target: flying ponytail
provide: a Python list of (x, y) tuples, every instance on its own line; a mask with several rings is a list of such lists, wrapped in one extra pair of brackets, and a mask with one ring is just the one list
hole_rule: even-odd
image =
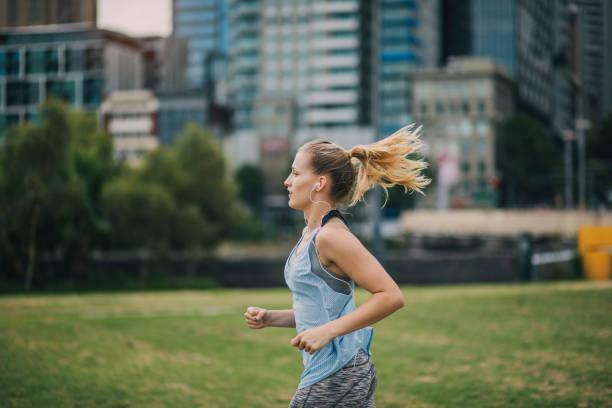
[(419, 138), (422, 129), (413, 124), (404, 127), (386, 138), (368, 145), (358, 145), (347, 151), (335, 143), (319, 140), (308, 142), (299, 149), (312, 154), (311, 164), (316, 174), (329, 174), (332, 180), (331, 196), (337, 203), (349, 197), (349, 207), (363, 200), (364, 193), (376, 184), (382, 185), (388, 200), (388, 193), (387, 189), (396, 185), (403, 185), (405, 193), (411, 190), (424, 194), (421, 189), (432, 181), (423, 176), (421, 171), (428, 166), (427, 162), (406, 157), (411, 154), (419, 152), (423, 145)]
[(410, 190), (416, 191), (424, 195), (422, 189), (432, 181), (420, 172), (428, 166), (426, 161), (409, 159), (408, 155), (419, 152), (424, 146), (419, 138), (423, 127), (411, 124), (400, 129), (393, 134), (377, 142), (367, 145), (357, 145), (348, 152), (353, 163), (358, 165), (356, 182), (352, 192), (349, 205), (352, 206), (363, 200), (364, 193), (376, 184), (383, 186), (386, 197), (385, 204), (388, 197), (388, 188), (398, 185), (403, 186), (405, 194)]

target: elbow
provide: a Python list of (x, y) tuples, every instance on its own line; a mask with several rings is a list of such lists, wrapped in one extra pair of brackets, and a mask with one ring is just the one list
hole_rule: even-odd
[(396, 301), (397, 309), (400, 309), (404, 307), (405, 305), (405, 300), (404, 296), (400, 291), (398, 295)]
[(404, 307), (405, 303), (405, 299), (401, 291), (399, 289), (392, 297), (391, 301), (392, 307), (394, 311), (398, 310)]

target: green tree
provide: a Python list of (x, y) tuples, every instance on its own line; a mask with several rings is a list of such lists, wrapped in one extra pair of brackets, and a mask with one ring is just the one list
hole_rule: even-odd
[(141, 166), (126, 172), (104, 188), (103, 197), (104, 208), (112, 227), (112, 246), (125, 248), (180, 249), (211, 248), (223, 239), (229, 239), (238, 235), (252, 222), (237, 200), (237, 186), (228, 174), (225, 158), (217, 143), (200, 126), (188, 125), (172, 146), (162, 147), (146, 155)]
[(13, 242), (10, 249), (11, 255), (23, 258), (26, 266), (25, 277), (25, 289), (30, 290), (33, 277), (36, 259), (39, 226), (43, 212), (53, 207), (66, 192), (71, 176), (69, 161), (70, 129), (67, 112), (64, 105), (54, 100), (50, 100), (40, 107), (40, 123), (36, 125), (27, 124), (10, 128), (0, 151), (0, 164), (2, 168), (2, 213), (3, 236)]
[(261, 212), (263, 204), (263, 199), (265, 192), (265, 181), (263, 173), (258, 167), (252, 164), (245, 164), (238, 168), (235, 173), (235, 178), (239, 186), (239, 194), (241, 199), (250, 207), (253, 212), (257, 214)]
[(497, 168), (501, 174), (500, 187), (502, 206), (529, 205), (540, 203), (553, 203), (555, 194), (559, 193), (562, 187), (562, 152), (555, 144), (551, 136), (546, 133), (540, 122), (525, 114), (519, 114), (500, 124), (495, 145)]
[(91, 246), (99, 245), (108, 226), (100, 211), (99, 197), (102, 186), (111, 175), (118, 170), (112, 163), (112, 141), (107, 133), (98, 129), (94, 115), (69, 111), (62, 102), (50, 98), (40, 106), (38, 123), (28, 123), (12, 127), (0, 147), (0, 258), (9, 263), (9, 269), (20, 273), (25, 270), (24, 277), (26, 290), (31, 288), (38, 250), (59, 251), (70, 266), (85, 264)]

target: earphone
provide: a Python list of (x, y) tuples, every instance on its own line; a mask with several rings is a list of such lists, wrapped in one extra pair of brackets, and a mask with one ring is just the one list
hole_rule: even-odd
[(317, 182), (313, 187), (312, 191), (313, 190), (314, 190), (319, 187), (321, 186), (321, 182)]

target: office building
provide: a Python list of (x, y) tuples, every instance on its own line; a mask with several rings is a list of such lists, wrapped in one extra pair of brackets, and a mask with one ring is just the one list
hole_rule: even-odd
[(553, 63), (554, 41), (554, 5), (552, 0), (531, 1), (525, 0), (443, 0), (442, 17), (442, 58), (445, 62), (451, 56), (483, 56), (492, 58), (508, 70), (517, 84), (517, 102), (520, 107), (548, 123), (552, 120), (553, 109), (554, 83)]
[(186, 39), (186, 60), (185, 71), (186, 87), (190, 89), (201, 89), (205, 87), (206, 79), (206, 61), (209, 55), (216, 53), (227, 54), (229, 50), (229, 0), (173, 0), (173, 36)]
[(209, 122), (209, 102), (205, 95), (199, 90), (184, 90), (176, 91), (158, 92), (156, 96), (159, 102), (158, 127), (158, 134), (160, 143), (165, 144), (171, 144), (178, 135), (182, 133), (188, 123), (194, 123), (206, 128)]
[(384, 0), (379, 2), (378, 15), (380, 65), (377, 67), (380, 80), (379, 84), (380, 138), (390, 134), (398, 129), (414, 121), (412, 114), (412, 89), (411, 74), (419, 69), (436, 67), (439, 63), (440, 55), (439, 15), (440, 17), (439, 0), (413, 1)]
[(573, 11), (576, 15), (577, 57), (577, 68), (579, 80), (579, 91), (584, 115), (597, 121), (612, 111), (612, 3), (607, 0), (574, 0)]
[(114, 90), (133, 89), (141, 88), (143, 84), (143, 64), (141, 43), (133, 38), (109, 30), (86, 29), (65, 25), (53, 26), (21, 27), (0, 32), (0, 135), (7, 126), (36, 118), (38, 105), (49, 95), (53, 95), (63, 100), (74, 108), (92, 111), (97, 110), (105, 94)]
[[(459, 170), (458, 180), (450, 190), (450, 201), (462, 207), (495, 207), (496, 203), (495, 179), (496, 175), (495, 148), (496, 127), (502, 121), (513, 115), (515, 108), (514, 96), (516, 91), (510, 73), (502, 66), (489, 58), (466, 57), (450, 59), (445, 69), (424, 70), (413, 74), (414, 92), (413, 113), (416, 121), (424, 126), (423, 139), (428, 148), (426, 154), (434, 164), (444, 160), (451, 160), (457, 163)], [(439, 193), (431, 191), (425, 198), (425, 206), (433, 207)]]

